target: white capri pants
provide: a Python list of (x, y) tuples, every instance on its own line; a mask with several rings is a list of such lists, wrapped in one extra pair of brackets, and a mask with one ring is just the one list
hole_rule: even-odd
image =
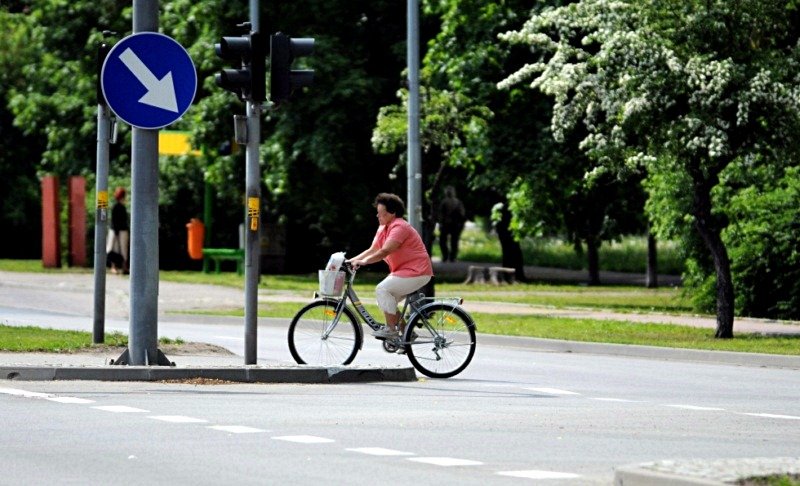
[(394, 315), (398, 312), (397, 306), (399, 301), (405, 298), (406, 295), (415, 291), (421, 288), (431, 280), (432, 276), (405, 277), (401, 277), (389, 275), (376, 286), (376, 298), (377, 304), (383, 312)]

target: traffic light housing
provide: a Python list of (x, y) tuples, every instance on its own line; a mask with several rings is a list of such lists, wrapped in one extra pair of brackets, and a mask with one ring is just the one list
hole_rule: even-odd
[(96, 60), (96, 98), (98, 104), (107, 104), (105, 97), (103, 93), (101, 80), (102, 74), (102, 67), (106, 59), (108, 54), (113, 46), (113, 42), (108, 39), (110, 37), (116, 35), (116, 32), (105, 30), (103, 33), (103, 39), (99, 46), (98, 45)]
[(314, 44), (314, 38), (292, 38), (279, 32), (270, 37), (270, 98), (273, 103), (278, 104), (288, 101), (294, 88), (309, 86), (313, 85), (314, 70), (294, 70), (290, 68), (295, 58), (312, 55)]
[(233, 61), (239, 60), (241, 68), (236, 69), (226, 68), (215, 75), (216, 84), (224, 89), (235, 93), (240, 99), (258, 103), (266, 100), (266, 52), (264, 40), (259, 32), (252, 32), (238, 37), (222, 37), (220, 43), (215, 44), (215, 53), (224, 60)]

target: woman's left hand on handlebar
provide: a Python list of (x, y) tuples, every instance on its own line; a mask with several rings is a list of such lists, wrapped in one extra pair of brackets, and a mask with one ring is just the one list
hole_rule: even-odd
[(350, 259), (352, 260), (347, 260), (346, 263), (350, 265), (356, 271), (359, 267), (364, 266), (364, 261), (362, 260)]

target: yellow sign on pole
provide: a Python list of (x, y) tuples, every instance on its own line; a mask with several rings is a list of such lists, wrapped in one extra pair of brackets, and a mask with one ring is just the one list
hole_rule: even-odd
[(98, 191), (97, 194), (97, 208), (100, 209), (107, 209), (108, 207), (108, 192), (106, 191)]
[(162, 130), (159, 133), (159, 155), (192, 155), (197, 156), (202, 155), (200, 151), (192, 148), (190, 142), (190, 136), (189, 132)]
[(257, 231), (259, 222), (260, 210), (259, 197), (248, 197), (248, 216), (250, 219), (250, 231)]

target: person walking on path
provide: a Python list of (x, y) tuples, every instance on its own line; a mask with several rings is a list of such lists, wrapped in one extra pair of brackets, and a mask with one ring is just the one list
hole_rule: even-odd
[(398, 327), (400, 317), (396, 304), (407, 295), (421, 288), (429, 282), (433, 275), (432, 262), (419, 234), (403, 217), (405, 209), (402, 199), (395, 194), (381, 193), (376, 198), (374, 204), (376, 208), (379, 226), (370, 248), (347, 261), (356, 268), (383, 260), (389, 265), (390, 274), (376, 286), (376, 300), (385, 317), (386, 327), (374, 332), (373, 335), (380, 338), (391, 339), (399, 336)]
[(114, 195), (116, 202), (112, 209), (111, 220), (111, 227), (109, 231), (107, 246), (107, 265), (110, 266), (113, 273), (121, 272), (124, 274), (129, 274), (129, 219), (127, 210), (125, 204), (126, 192), (123, 187), (118, 187), (115, 191)]
[(438, 215), (439, 227), (439, 244), (443, 262), (449, 261), (454, 263), (458, 254), (460, 236), (463, 230), (466, 220), (464, 205), (456, 196), (456, 190), (451, 186), (445, 186), (445, 198), (440, 202)]

